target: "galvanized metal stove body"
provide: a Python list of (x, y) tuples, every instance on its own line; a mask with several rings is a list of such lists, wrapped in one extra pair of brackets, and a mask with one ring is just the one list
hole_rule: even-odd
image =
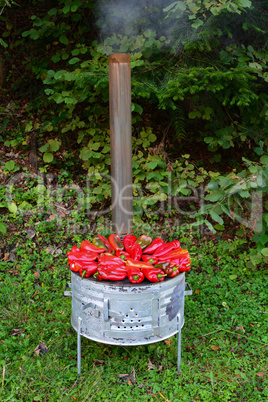
[[(81, 336), (95, 341), (113, 345), (120, 345), (131, 346), (147, 344), (161, 341), (178, 333), (178, 371), (180, 371), (181, 349), (181, 330), (184, 324), (184, 296), (193, 294), (191, 288), (185, 281), (185, 274), (182, 273), (173, 278), (167, 278), (163, 282), (153, 283), (146, 281), (136, 285), (130, 284), (128, 280), (117, 282), (101, 282), (92, 277), (82, 279), (81, 275), (71, 272), (71, 282), (67, 285), (72, 290), (63, 292), (65, 296), (72, 296), (72, 311), (71, 324), (77, 332), (78, 373), (81, 373)], [(189, 290), (185, 290), (188, 285)]]

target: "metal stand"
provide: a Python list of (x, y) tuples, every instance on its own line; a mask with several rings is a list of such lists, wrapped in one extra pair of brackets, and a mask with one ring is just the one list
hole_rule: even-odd
[[(79, 316), (78, 322), (77, 337), (77, 366), (78, 374), (81, 374), (81, 332), (82, 320)], [(181, 368), (180, 370), (181, 358), (181, 328), (178, 332), (178, 336), (177, 339), (178, 343), (177, 350), (177, 370), (179, 374), (181, 370)]]
[(181, 328), (178, 332), (178, 337), (177, 341), (178, 339), (177, 354), (177, 370), (179, 374), (181, 370), (181, 368), (180, 370), (181, 356)]
[(81, 328), (82, 320), (79, 316), (78, 321), (77, 339), (77, 364), (78, 374), (81, 374)]
[[(184, 286), (183, 299), (183, 305), (182, 309), (177, 315), (176, 325), (177, 331), (169, 336), (178, 334), (177, 341), (178, 341), (177, 350), (177, 370), (179, 374), (181, 370), (180, 368), (181, 360), (181, 330), (183, 326), (184, 322), (184, 296), (188, 295), (192, 295), (192, 290), (189, 284), (186, 282)], [(84, 331), (82, 328), (83, 323), (83, 319), (80, 315), (89, 307), (96, 308), (96, 305), (91, 302), (89, 303), (80, 305), (80, 311), (77, 318), (77, 327), (74, 327), (77, 332), (77, 370), (78, 374), (81, 374), (81, 336), (88, 337), (84, 326)], [(103, 313), (104, 320), (109, 321), (109, 316), (108, 309), (109, 299), (105, 297), (102, 311)], [(64, 296), (72, 296), (75, 291), (75, 286), (73, 290), (67, 292), (67, 288), (72, 289), (72, 283), (67, 283), (64, 292)], [(92, 317), (99, 317), (99, 312), (97, 309), (98, 314), (93, 314)], [(162, 340), (167, 338), (166, 333)], [(172, 314), (172, 310), (170, 310), (168, 314)], [(110, 342), (103, 342), (108, 344)], [(120, 345), (123, 346), (124, 342)], [(142, 344), (148, 344), (143, 342)], [(92, 339), (95, 340), (99, 339)]]

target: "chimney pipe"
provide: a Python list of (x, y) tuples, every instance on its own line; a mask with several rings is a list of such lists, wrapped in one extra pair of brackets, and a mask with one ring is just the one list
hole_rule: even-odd
[(131, 120), (131, 80), (130, 55), (123, 53), (117, 53), (109, 55), (109, 95), (110, 117), (110, 133), (111, 155), (112, 198), (112, 215), (113, 231), (119, 235), (124, 235), (133, 231), (133, 202), (132, 179), (132, 143)]

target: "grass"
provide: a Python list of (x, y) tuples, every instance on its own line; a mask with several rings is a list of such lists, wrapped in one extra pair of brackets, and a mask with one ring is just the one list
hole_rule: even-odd
[[(136, 232), (149, 231), (153, 234), (163, 234), (166, 240), (179, 239), (184, 247), (189, 249), (193, 262), (191, 271), (185, 275), (193, 290), (193, 295), (185, 297), (185, 324), (182, 330), (182, 354), (181, 373), (177, 373), (177, 337), (173, 336), (169, 340), (137, 347), (112, 346), (94, 342), (82, 337), (82, 375), (77, 374), (77, 355), (76, 333), (71, 326), (71, 298), (63, 298), (64, 285), (70, 281), (70, 272), (67, 266), (66, 252), (75, 244), (97, 232), (103, 234), (107, 223), (103, 217), (88, 218), (84, 210), (72, 207), (71, 213), (61, 217), (52, 207), (37, 214), (3, 214), (1, 219), (13, 233), (0, 238), (2, 253), (13, 254), (13, 262), (2, 259), (0, 263), (0, 296), (1, 300), (0, 321), (0, 401), (46, 402), (55, 401), (101, 401), (187, 401), (268, 401), (268, 302), (268, 272), (265, 266), (254, 267), (249, 261), (249, 245), (245, 240), (232, 237), (224, 241), (220, 239), (208, 242), (179, 226), (172, 227), (169, 215), (161, 224), (157, 215), (148, 216), (144, 227), (139, 227)], [(25, 200), (25, 194), (19, 187), (14, 190), (18, 206)], [(123, 380), (121, 374), (129, 374), (135, 369), (136, 380), (134, 384)], [(27, 194), (27, 201), (36, 206), (36, 193), (34, 189)], [(47, 353), (36, 353), (41, 341), (47, 346)], [(5, 201), (5, 186), (1, 185), (0, 200)], [(64, 202), (68, 203), (70, 197), (65, 197)], [(32, 188), (29, 181), (26, 188)]]
[[(182, 331), (182, 353), (181, 374), (176, 371), (177, 347), (176, 335), (166, 342), (134, 347), (112, 346), (94, 342), (82, 337), (82, 375), (77, 375), (76, 358), (76, 333), (70, 325), (71, 299), (62, 297), (65, 283), (70, 281), (70, 273), (67, 267), (65, 253), (73, 242), (81, 240), (82, 236), (75, 234), (66, 239), (63, 228), (57, 230), (49, 224), (42, 223), (35, 238), (26, 240), (24, 231), (16, 235), (16, 263), (1, 261), (0, 266), (1, 321), (0, 328), (0, 362), (2, 374), (0, 380), (0, 401), (7, 401), (167, 401), (264, 401), (268, 399), (268, 369), (267, 360), (268, 338), (268, 277), (266, 267), (248, 268), (248, 254), (242, 240), (212, 242), (208, 243), (196, 242), (185, 234), (183, 240), (193, 259), (193, 267), (185, 277), (193, 289), (193, 295), (185, 298), (185, 325)], [(53, 241), (62, 242), (62, 254), (56, 256), (49, 253), (46, 246)], [(134, 367), (136, 377), (135, 385), (121, 379), (120, 374), (130, 374)], [(48, 349), (48, 353), (37, 355), (34, 350), (43, 341)], [(39, 272), (39, 278), (35, 277), (34, 272)]]

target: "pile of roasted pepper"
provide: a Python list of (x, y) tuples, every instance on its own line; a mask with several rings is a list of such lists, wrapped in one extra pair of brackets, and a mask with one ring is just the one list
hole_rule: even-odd
[(67, 252), (68, 260), (71, 270), (75, 272), (79, 272), (82, 277), (88, 277), (93, 275), (97, 280), (104, 280), (119, 281), (128, 278), (131, 283), (141, 283), (146, 278), (152, 282), (159, 282), (163, 281), (165, 277), (174, 277), (181, 272), (189, 271), (191, 266), (190, 256), (188, 250), (180, 248), (180, 241), (173, 241), (166, 243), (158, 237), (153, 240), (150, 236), (142, 235), (138, 238), (134, 235), (126, 235), (121, 242), (120, 236), (112, 234), (107, 238), (98, 234), (90, 243), (88, 240), (82, 241), (80, 248), (73, 246), (70, 252)]

